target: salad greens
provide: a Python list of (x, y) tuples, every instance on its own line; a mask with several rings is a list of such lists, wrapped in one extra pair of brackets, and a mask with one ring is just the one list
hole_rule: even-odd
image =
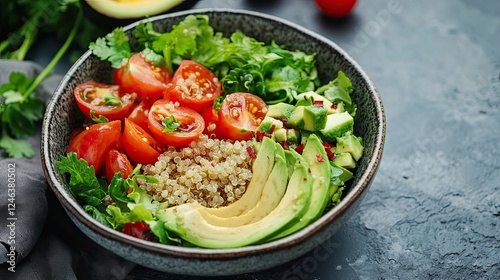
[[(320, 87), (315, 64), (315, 53), (309, 54), (299, 51), (291, 51), (273, 42), (267, 45), (240, 32), (235, 32), (228, 38), (217, 32), (209, 25), (207, 16), (197, 16), (189, 15), (169, 32), (163, 33), (155, 31), (151, 22), (141, 22), (136, 28), (131, 41), (122, 28), (117, 28), (107, 35), (90, 44), (90, 49), (100, 59), (109, 61), (113, 68), (120, 68), (134, 53), (131, 42), (137, 43), (147, 60), (157, 65), (165, 64), (171, 72), (185, 59), (193, 60), (205, 66), (221, 80), (224, 94), (236, 92), (250, 92), (260, 97), (269, 105), (280, 103), (291, 106), (315, 106), (312, 98), (299, 98), (299, 93), (312, 92), (320, 95), (333, 104), (342, 103), (349, 115), (354, 116), (356, 112), (356, 105), (351, 101), (352, 85), (348, 77), (340, 71), (335, 79)], [(62, 174), (69, 174), (69, 189), (74, 196), (93, 217), (102, 224), (120, 231), (128, 224), (137, 222), (146, 223), (157, 242), (177, 244), (182, 240), (168, 233), (163, 222), (152, 215), (159, 210), (168, 207), (168, 203), (153, 201), (153, 197), (137, 185), (137, 179), (155, 183), (155, 178), (140, 174), (141, 165), (137, 165), (127, 178), (123, 178), (120, 172), (116, 173), (109, 184), (97, 178), (93, 168), (82, 159), (78, 159), (76, 153), (68, 153), (67, 157), (62, 157), (56, 164)], [(346, 171), (343, 167), (337, 166), (330, 157), (330, 192), (331, 198), (328, 207), (333, 207), (340, 202), (345, 182), (352, 178), (352, 173)], [(179, 123), (172, 117), (164, 119), (165, 129), (171, 131), (178, 129)], [(224, 97), (220, 96), (214, 103), (214, 107), (217, 111)], [(182, 245), (190, 244), (182, 241)], [(324, 147), (332, 153), (330, 148)]]
[[(269, 46), (237, 31), (233, 33), (229, 38), (223, 37), (222, 33), (213, 31), (207, 15), (190, 16), (172, 28), (171, 32), (161, 33), (155, 31), (151, 22), (141, 22), (137, 27), (133, 35), (142, 49), (146, 49), (150, 61), (161, 62), (157, 56), (152, 56), (151, 52), (162, 56), (167, 67), (171, 72), (185, 59), (194, 60), (208, 68), (221, 80), (224, 93), (243, 92), (250, 92), (260, 97), (268, 104), (274, 104), (282, 102), (295, 102), (298, 93), (312, 90), (319, 85), (315, 63), (315, 54), (307, 54), (301, 51), (290, 51), (272, 41)], [(91, 44), (90, 48), (94, 54), (103, 60), (108, 60), (115, 69), (121, 67), (123, 60), (132, 56), (130, 44), (126, 35), (122, 28), (117, 28), (111, 33)]]

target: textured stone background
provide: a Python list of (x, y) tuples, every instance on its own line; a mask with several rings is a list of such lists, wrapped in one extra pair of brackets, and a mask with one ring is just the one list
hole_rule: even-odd
[[(311, 0), (202, 0), (194, 8), (219, 7), (243, 8), (273, 14), (304, 26), (331, 39), (351, 54), (368, 73), (379, 87), (387, 113), (387, 138), (382, 164), (370, 190), (358, 211), (332, 239), (301, 258), (279, 267), (250, 275), (234, 276), (226, 279), (496, 279), (500, 276), (500, 29), (500, 1), (449, 0), (431, 1), (392, 0), (368, 1), (360, 0), (353, 14), (344, 20), (333, 20), (321, 15)], [(127, 279), (198, 279), (202, 278), (165, 274), (137, 267)]]

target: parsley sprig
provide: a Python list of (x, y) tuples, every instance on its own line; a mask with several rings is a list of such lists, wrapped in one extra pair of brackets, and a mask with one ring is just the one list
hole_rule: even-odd
[(83, 17), (81, 9), (69, 35), (69, 36), (56, 54), (46, 67), (33, 79), (26, 77), (23, 73), (17, 72), (12, 72), (9, 77), (9, 82), (0, 86), (0, 120), (1, 128), (0, 149), (3, 149), (9, 157), (19, 158), (24, 157), (32, 157), (35, 153), (29, 143), (18, 140), (31, 136), (36, 133), (36, 123), (42, 119), (45, 107), (44, 102), (36, 97), (34, 93), (36, 88), (49, 76), (74, 39)]

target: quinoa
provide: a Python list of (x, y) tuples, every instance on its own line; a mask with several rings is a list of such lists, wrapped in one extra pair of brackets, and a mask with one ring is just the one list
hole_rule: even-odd
[(252, 176), (252, 159), (245, 148), (251, 145), (251, 141), (235, 141), (211, 139), (206, 135), (202, 135), (198, 140), (194, 141), (187, 147), (179, 149), (171, 147), (161, 155), (155, 164), (146, 165), (143, 170), (145, 175), (153, 176), (158, 179), (159, 183), (140, 182), (140, 187), (152, 196), (155, 201), (166, 202), (171, 206), (197, 201), (204, 206), (213, 208), (228, 205), (237, 200), (245, 193), (246, 187)]

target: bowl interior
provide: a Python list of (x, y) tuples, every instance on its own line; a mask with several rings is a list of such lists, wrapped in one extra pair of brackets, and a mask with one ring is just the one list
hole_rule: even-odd
[[(166, 31), (179, 22), (188, 14), (208, 14), (213, 30), (223, 32), (226, 37), (235, 31), (239, 31), (266, 43), (273, 41), (290, 49), (299, 49), (306, 52), (315, 52), (320, 80), (325, 83), (336, 77), (337, 71), (341, 70), (351, 79), (353, 86), (352, 100), (359, 106), (355, 119), (355, 133), (363, 138), (365, 153), (359, 164), (347, 195), (340, 205), (326, 213), (324, 217), (311, 226), (285, 239), (285, 241), (279, 240), (253, 248), (240, 248), (239, 252), (253, 253), (257, 250), (284, 247), (294, 243), (294, 239), (302, 241), (311, 236), (322, 227), (335, 222), (335, 218), (344, 212), (354, 200), (358, 199), (367, 188), (375, 172), (382, 153), (385, 131), (385, 119), (381, 99), (374, 85), (361, 68), (342, 50), (335, 44), (323, 37), (296, 25), (275, 17), (252, 12), (222, 9), (207, 9), (181, 12), (151, 18), (157, 31)], [(108, 83), (112, 81), (112, 70), (107, 62), (102, 62), (88, 51), (79, 59), (64, 77), (49, 103), (44, 120), (42, 131), (42, 153), (44, 169), (48, 181), (58, 198), (70, 214), (75, 216), (80, 222), (109, 237), (132, 244), (137, 244), (136, 240), (102, 226), (86, 213), (70, 195), (65, 184), (65, 180), (58, 171), (54, 163), (61, 155), (65, 155), (70, 133), (83, 122), (84, 118), (74, 101), (72, 91), (76, 85), (92, 79)], [(170, 252), (181, 250), (183, 254), (209, 252), (210, 256), (217, 254), (220, 258), (225, 253), (230, 252), (234, 254), (235, 250), (203, 250), (192, 248), (177, 249), (167, 245), (156, 244), (152, 247)], [(137, 23), (125, 27), (126, 32), (130, 35)], [(134, 39), (130, 41), (135, 45)]]

